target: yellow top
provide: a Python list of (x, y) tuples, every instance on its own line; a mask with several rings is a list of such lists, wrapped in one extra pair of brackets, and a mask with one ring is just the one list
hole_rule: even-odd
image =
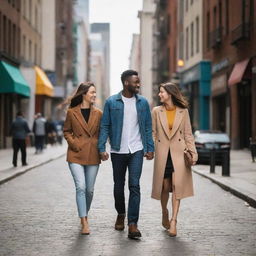
[(166, 110), (166, 113), (169, 126), (170, 132), (173, 126), (174, 121), (176, 112), (176, 108), (175, 108), (171, 110)]

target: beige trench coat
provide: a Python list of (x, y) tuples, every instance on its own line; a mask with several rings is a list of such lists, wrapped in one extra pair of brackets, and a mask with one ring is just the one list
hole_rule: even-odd
[(153, 137), (155, 144), (155, 154), (154, 167), (152, 191), (152, 198), (160, 200), (161, 196), (165, 169), (168, 153), (170, 150), (174, 168), (173, 183), (175, 185), (176, 195), (177, 199), (181, 199), (186, 197), (193, 196), (193, 185), (191, 168), (187, 167), (184, 160), (184, 149), (187, 148), (192, 152), (194, 162), (197, 161), (198, 156), (196, 150), (190, 122), (189, 113), (187, 109), (177, 108), (172, 130), (170, 132), (165, 108), (162, 106), (157, 106), (152, 111), (152, 121)]

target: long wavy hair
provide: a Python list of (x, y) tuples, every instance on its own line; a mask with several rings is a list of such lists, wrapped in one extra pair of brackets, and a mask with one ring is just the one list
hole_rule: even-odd
[(93, 86), (94, 87), (96, 86), (91, 82), (84, 82), (86, 83), (81, 83), (78, 88), (75, 94), (71, 99), (70, 105), (69, 108), (71, 108), (75, 107), (80, 104), (82, 103), (83, 99), (83, 95), (84, 95), (88, 92), (89, 88)]
[(189, 107), (189, 104), (187, 100), (182, 94), (179, 88), (176, 84), (169, 82), (165, 83), (163, 83), (159, 85), (159, 92), (161, 87), (162, 88), (170, 95), (171, 95), (172, 100), (174, 105), (184, 109)]

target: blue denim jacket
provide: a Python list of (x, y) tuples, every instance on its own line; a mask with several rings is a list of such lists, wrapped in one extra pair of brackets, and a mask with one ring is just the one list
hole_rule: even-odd
[[(121, 92), (112, 96), (107, 99), (105, 104), (100, 126), (100, 131), (98, 143), (98, 148), (100, 152), (106, 152), (105, 146), (106, 142), (109, 136), (111, 148), (119, 152), (120, 148), (121, 140), (123, 124), (124, 104), (122, 100)], [(136, 99), (136, 106), (138, 118), (140, 132), (145, 154), (147, 152), (154, 152), (154, 145), (152, 137), (152, 123), (150, 110), (149, 105), (147, 101), (144, 97), (139, 95), (135, 95)]]

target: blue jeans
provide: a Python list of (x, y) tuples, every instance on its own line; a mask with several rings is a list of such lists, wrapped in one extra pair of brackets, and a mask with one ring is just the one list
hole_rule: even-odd
[(69, 167), (74, 180), (75, 185), (76, 189), (76, 200), (78, 211), (79, 218), (80, 217), (86, 217), (90, 208), (93, 196), (94, 190), (94, 186), (96, 178), (98, 171), (99, 165), (82, 165), (75, 163), (70, 163), (69, 161)]
[(129, 193), (128, 212), (128, 224), (137, 224), (139, 218), (140, 200), (140, 180), (142, 169), (144, 152), (141, 150), (131, 154), (123, 154), (111, 153), (111, 158), (113, 170), (114, 187), (114, 191), (115, 207), (118, 214), (125, 214), (125, 196), (124, 194), (125, 178), (127, 167), (129, 172), (129, 187), (130, 195)]

